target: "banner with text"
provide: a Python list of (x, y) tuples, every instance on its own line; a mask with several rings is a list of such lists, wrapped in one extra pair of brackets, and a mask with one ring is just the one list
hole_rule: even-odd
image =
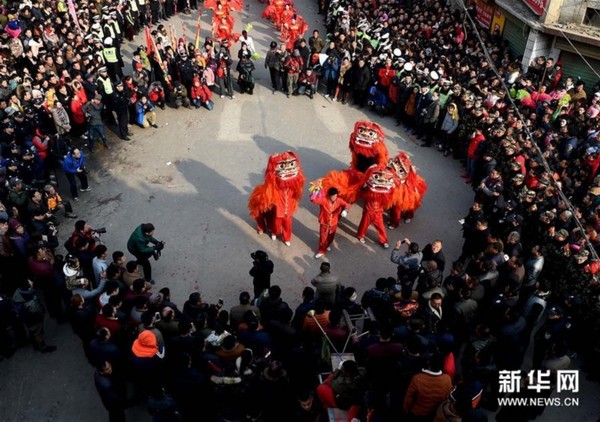
[(483, 0), (477, 0), (476, 5), (476, 19), (479, 24), (485, 29), (489, 29), (491, 25), (492, 20), (494, 13), (495, 5), (490, 3)]
[(546, 9), (547, 3), (548, 5), (548, 0), (523, 0), (524, 2), (536, 15), (541, 16), (543, 15)]

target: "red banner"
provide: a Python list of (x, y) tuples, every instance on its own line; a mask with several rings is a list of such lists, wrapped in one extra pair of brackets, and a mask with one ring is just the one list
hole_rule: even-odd
[(548, 3), (548, 0), (523, 0), (524, 2), (536, 15), (541, 16), (545, 13), (546, 7)]
[(487, 3), (483, 0), (477, 0), (476, 5), (476, 19), (479, 24), (485, 29), (489, 29), (493, 18), (495, 8), (494, 4)]

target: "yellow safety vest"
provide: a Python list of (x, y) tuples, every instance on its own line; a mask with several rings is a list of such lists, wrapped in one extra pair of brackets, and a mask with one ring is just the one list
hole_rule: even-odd
[(113, 21), (112, 24), (109, 24), (117, 35), (119, 35), (121, 34), (121, 30), (119, 25), (117, 21)]
[(98, 77), (97, 81), (101, 83), (102, 84), (104, 88), (104, 92), (108, 95), (110, 95), (113, 93), (113, 89), (112, 84), (110, 80), (110, 78), (103, 79), (102, 77)]
[(114, 28), (109, 24), (107, 24), (103, 26), (104, 34), (106, 34), (112, 38), (113, 38), (113, 41), (116, 37), (116, 33), (115, 35)]
[(107, 47), (103, 49), (103, 54), (105, 59), (107, 63), (114, 63), (118, 62), (117, 52), (115, 47)]

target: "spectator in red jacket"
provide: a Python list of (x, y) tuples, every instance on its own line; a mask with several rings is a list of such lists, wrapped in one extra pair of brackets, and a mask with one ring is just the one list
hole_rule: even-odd
[(396, 74), (396, 71), (392, 67), (392, 61), (389, 57), (386, 61), (385, 66), (380, 68), (378, 72), (378, 83), (382, 89), (382, 91), (387, 91), (392, 82), (392, 80)]
[(192, 104), (198, 109), (201, 106), (203, 106), (209, 110), (212, 110), (214, 106), (212, 99), (212, 92), (205, 83), (202, 82), (198, 76), (193, 79), (191, 90), (190, 88), (190, 96)]
[(470, 141), (467, 152), (467, 167), (466, 180), (465, 182), (470, 184), (475, 175), (477, 167), (478, 160), (480, 157), (480, 145), (485, 139), (481, 129), (477, 128)]

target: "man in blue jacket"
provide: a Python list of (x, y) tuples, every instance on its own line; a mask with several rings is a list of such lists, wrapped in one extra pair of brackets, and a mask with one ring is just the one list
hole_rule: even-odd
[(63, 163), (63, 170), (69, 182), (71, 195), (75, 201), (79, 201), (75, 176), (80, 179), (82, 193), (92, 191), (88, 184), (87, 173), (85, 166), (86, 162), (84, 152), (76, 148), (68, 153)]

